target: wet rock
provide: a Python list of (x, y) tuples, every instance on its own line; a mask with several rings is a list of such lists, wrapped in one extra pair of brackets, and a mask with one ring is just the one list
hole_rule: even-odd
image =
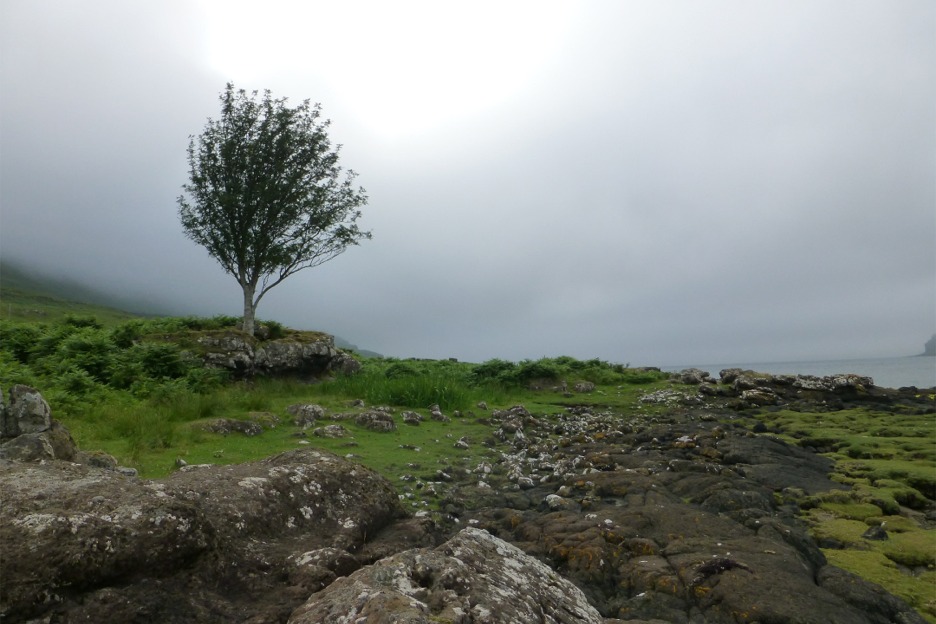
[(880, 525), (871, 527), (860, 536), (865, 539), (872, 540), (881, 541), (889, 539), (889, 535), (882, 525)]
[(481, 530), (468, 528), (437, 548), (406, 551), (359, 570), (348, 577), (339, 579), (312, 597), (290, 617), (289, 624), (318, 624), (323, 622), (366, 621), (370, 624), (452, 622), (494, 622), (506, 624), (527, 624), (531, 622), (603, 624), (605, 620), (587, 601), (579, 589), (542, 563), (509, 544)]
[(819, 571), (817, 582), (820, 587), (846, 601), (851, 608), (862, 612), (866, 621), (875, 624), (925, 624), (926, 620), (904, 602), (885, 591), (879, 586), (869, 582), (849, 572), (833, 566), (826, 566)]

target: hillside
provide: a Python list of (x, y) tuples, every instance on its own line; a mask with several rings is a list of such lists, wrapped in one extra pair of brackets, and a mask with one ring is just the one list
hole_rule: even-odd
[[(0, 261), (0, 319), (27, 322), (49, 322), (63, 319), (69, 316), (93, 316), (106, 326), (114, 325), (132, 318), (172, 315), (167, 306), (162, 306), (157, 303), (122, 299), (67, 278), (59, 278), (41, 274), (9, 261)], [(339, 348), (354, 351), (366, 357), (381, 357), (381, 354), (364, 349), (341, 337), (335, 336), (335, 345)]]
[(140, 316), (153, 316), (144, 312), (129, 312), (112, 297), (72, 281), (39, 275), (17, 265), (5, 261), (0, 264), (0, 319), (45, 322), (60, 320), (68, 316), (93, 316), (107, 326)]

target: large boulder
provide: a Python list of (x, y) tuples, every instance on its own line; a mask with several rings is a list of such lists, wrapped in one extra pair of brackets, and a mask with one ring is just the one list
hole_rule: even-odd
[(31, 387), (23, 385), (16, 385), (10, 389), (8, 401), (4, 401), (0, 389), (0, 459), (20, 461), (35, 461), (55, 459), (74, 460), (77, 452), (77, 447), (68, 430), (56, 420), (52, 419), (49, 405), (38, 391)]
[(285, 573), (294, 554), (328, 548), (351, 553), (403, 513), (393, 487), (377, 473), (328, 453), (308, 449), (289, 452), (255, 463), (227, 466), (188, 466), (164, 480), (146, 481), (90, 466), (57, 461), (30, 464), (0, 460), (0, 490), (3, 494), (0, 522), (0, 575), (3, 585), (0, 619), (13, 622), (54, 616), (55, 621), (103, 621), (218, 622), (244, 621), (281, 622), (319, 586), (309, 586)]
[(544, 564), (513, 546), (479, 529), (467, 528), (445, 543), (433, 549), (409, 550), (379, 561), (335, 582), (313, 596), (291, 615), (289, 624), (315, 624), (345, 622), (428, 624), (435, 622), (486, 622), (503, 624), (558, 623), (603, 624), (604, 619), (587, 601), (584, 595), (577, 587)]
[(3, 402), (3, 406), (0, 410), (2, 417), (0, 421), (0, 438), (11, 438), (24, 434), (42, 433), (51, 427), (51, 411), (49, 405), (37, 390), (28, 386), (18, 384), (12, 387), (9, 392), (9, 402)]

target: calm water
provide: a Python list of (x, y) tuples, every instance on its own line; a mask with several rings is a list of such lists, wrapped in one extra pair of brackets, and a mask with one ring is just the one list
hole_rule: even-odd
[(687, 368), (696, 368), (707, 371), (716, 378), (721, 370), (729, 368), (739, 368), (774, 374), (794, 374), (824, 376), (836, 374), (851, 373), (872, 377), (876, 386), (896, 388), (906, 386), (915, 386), (919, 388), (928, 388), (936, 386), (936, 357), (914, 357), (885, 358), (850, 360), (817, 361), (772, 363), (742, 363), (669, 367), (663, 367), (664, 371), (677, 371)]

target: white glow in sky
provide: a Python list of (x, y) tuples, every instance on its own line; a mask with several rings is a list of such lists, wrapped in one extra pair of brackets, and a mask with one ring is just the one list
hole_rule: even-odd
[(209, 66), (241, 85), (277, 74), (298, 81), (313, 77), (358, 118), (358, 122), (386, 138), (423, 133), (510, 100), (532, 80), (543, 78), (575, 16), (575, 4), (553, 1), (481, 2), (462, 3), (429, 1), (297, 3), (278, 1), (266, 2), (260, 12), (255, 3), (242, 0), (202, 0), (209, 40)]

